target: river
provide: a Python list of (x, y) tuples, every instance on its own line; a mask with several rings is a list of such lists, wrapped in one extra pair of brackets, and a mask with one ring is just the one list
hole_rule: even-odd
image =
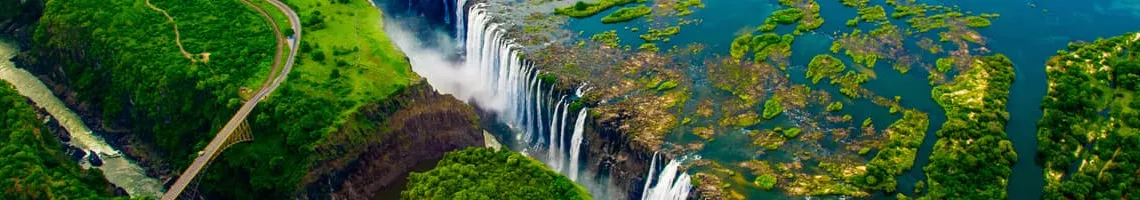
[[(1007, 55), (1015, 65), (1017, 78), (1012, 86), (1007, 109), (1011, 117), (1005, 130), (1019, 155), (1007, 188), (1010, 199), (1039, 199), (1044, 185), (1041, 167), (1036, 164), (1036, 124), (1042, 113), (1040, 109), (1041, 100), (1046, 93), (1045, 61), (1072, 41), (1091, 41), (1101, 37), (1109, 37), (1140, 30), (1140, 1), (1120, 0), (1065, 1), (1061, 0), (998, 1), (986, 0), (961, 0), (947, 1), (919, 0), (918, 2), (956, 6), (974, 13), (996, 13), (1002, 16), (992, 20), (992, 26), (978, 30), (985, 37), (992, 52)], [(706, 53), (726, 55), (734, 35), (744, 30), (752, 30), (762, 24), (771, 11), (781, 8), (775, 0), (752, 0), (720, 1), (704, 1), (706, 8), (694, 10), (693, 18), (702, 19), (702, 23), (682, 27), (682, 31), (661, 49), (695, 42), (707, 45)], [(944, 110), (930, 98), (931, 86), (927, 85), (926, 74), (921, 68), (913, 68), (909, 74), (902, 75), (890, 69), (889, 65), (880, 64), (874, 70), (878, 76), (863, 86), (881, 96), (901, 96), (903, 107), (916, 108), (930, 114), (930, 127), (912, 168), (899, 177), (899, 191), (910, 194), (916, 182), (926, 178), (922, 168), (927, 165), (936, 137), (935, 133), (946, 120)], [(821, 6), (821, 15), (826, 21), (819, 30), (796, 38), (791, 59), (792, 65), (805, 66), (815, 54), (828, 53), (832, 32), (850, 32), (851, 28), (845, 26), (844, 21), (857, 15), (855, 9), (845, 7), (835, 0), (816, 0)], [(588, 40), (591, 35), (616, 29), (624, 45), (631, 45), (636, 48), (642, 41), (637, 39), (639, 32), (627, 31), (631, 28), (648, 29), (647, 24), (638, 20), (629, 23), (603, 24), (597, 22), (611, 11), (606, 11), (592, 17), (570, 21), (566, 28), (582, 32), (581, 37)], [(717, 139), (697, 153), (704, 158), (725, 163), (734, 163), (754, 159), (774, 159), (770, 156), (750, 155), (739, 150), (750, 145), (746, 138), (735, 137), (727, 140)], [(870, 116), (877, 127), (885, 127), (899, 117), (889, 115), (873, 104), (855, 102), (843, 111), (859, 119)], [(746, 195), (752, 198), (774, 198), (778, 191), (751, 191)], [(803, 83), (803, 68), (791, 67), (792, 82)], [(696, 91), (693, 99), (701, 98), (702, 92)], [(882, 1), (871, 1), (871, 5), (883, 5)], [(862, 24), (858, 26), (865, 31), (871, 26)], [(690, 140), (673, 141), (682, 145)], [(831, 88), (822, 84), (816, 87)], [(700, 85), (700, 77), (694, 77)], [(891, 23), (903, 24), (896, 20)], [(890, 6), (885, 6), (891, 14)]]
[(22, 69), (17, 68), (11, 60), (18, 52), (16, 45), (7, 40), (0, 39), (0, 78), (14, 85), (20, 94), (31, 99), (37, 107), (45, 109), (70, 135), (71, 141), (64, 144), (99, 154), (103, 162), (103, 166), (93, 166), (85, 159), (81, 159), (79, 164), (85, 168), (96, 168), (102, 170), (107, 180), (111, 183), (126, 190), (133, 197), (158, 197), (163, 193), (162, 182), (155, 178), (147, 176), (144, 169), (128, 157), (124, 156), (86, 126), (78, 115), (70, 109), (58, 98), (38, 79), (30, 73)]

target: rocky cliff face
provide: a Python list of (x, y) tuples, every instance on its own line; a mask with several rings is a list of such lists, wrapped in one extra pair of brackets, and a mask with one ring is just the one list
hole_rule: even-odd
[(406, 182), (406, 178), (410, 172), (430, 170), (445, 152), (476, 146), (484, 146), (484, 139), (474, 109), (449, 95), (440, 95), (424, 82), (407, 89), (386, 105), (378, 105), (363, 109), (361, 114), (377, 120), (373, 122), (380, 127), (372, 140), (368, 139), (365, 143), (347, 151), (345, 156), (337, 160), (322, 163), (313, 173), (319, 174), (320, 178), (309, 184), (306, 196), (313, 199), (397, 199)]
[(596, 172), (604, 172), (611, 177), (611, 184), (626, 192), (626, 199), (636, 200), (641, 197), (653, 155), (653, 151), (644, 145), (633, 140), (631, 134), (621, 132), (618, 128), (623, 125), (621, 118), (602, 120), (589, 120), (585, 135), (587, 140), (588, 154), (590, 170)]

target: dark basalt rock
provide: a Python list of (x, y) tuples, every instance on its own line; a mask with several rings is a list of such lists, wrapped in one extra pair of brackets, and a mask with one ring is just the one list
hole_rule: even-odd
[(88, 161), (92, 166), (99, 167), (103, 165), (103, 162), (99, 154), (93, 151), (88, 151), (88, 155), (90, 155), (87, 157)]
[[(361, 109), (361, 115), (382, 127), (374, 134), (376, 139), (368, 139), (370, 143), (346, 151), (360, 153), (355, 156), (343, 156), (353, 161), (341, 161), (327, 162), (316, 171), (333, 168), (327, 172), (321, 172), (320, 178), (307, 185), (305, 198), (312, 199), (399, 199), (399, 192), (403, 190), (410, 172), (420, 172), (430, 170), (442, 157), (445, 152), (484, 145), (484, 139), (474, 109), (449, 95), (439, 95), (425, 81), (407, 88), (392, 100), (381, 105), (371, 105)], [(336, 162), (344, 162), (343, 166)]]

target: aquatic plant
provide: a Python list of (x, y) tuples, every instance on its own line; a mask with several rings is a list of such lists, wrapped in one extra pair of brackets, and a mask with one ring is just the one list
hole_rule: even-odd
[(819, 82), (822, 78), (827, 77), (835, 78), (838, 74), (846, 69), (846, 65), (840, 60), (828, 54), (821, 54), (815, 56), (808, 65), (808, 69), (806, 73), (806, 78), (812, 80), (812, 83), (815, 84)]
[(763, 118), (767, 120), (773, 119), (780, 114), (784, 112), (784, 108), (781, 103), (781, 100), (779, 96), (776, 96), (769, 99), (764, 103)]
[(653, 10), (649, 7), (644, 5), (640, 5), (636, 7), (622, 8), (617, 10), (602, 18), (601, 22), (606, 24), (624, 22), (633, 20), (650, 14)]
[(577, 18), (584, 18), (589, 17), (615, 6), (620, 6), (633, 3), (638, 2), (638, 0), (600, 0), (594, 3), (579, 1), (573, 5), (567, 7), (559, 8), (555, 8), (554, 10), (556, 14), (564, 15)]

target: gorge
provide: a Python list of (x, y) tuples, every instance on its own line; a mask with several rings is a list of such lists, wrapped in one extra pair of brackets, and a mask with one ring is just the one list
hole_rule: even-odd
[[(288, 9), (274, 9), (274, 0), (108, 1), (84, 0), (0, 0), (0, 137), (0, 199), (146, 199), (163, 195), (180, 176), (196, 175), (173, 199), (924, 199), (1129, 199), (1140, 185), (1140, 154), (1133, 153), (1140, 142), (1138, 104), (1132, 101), (1140, 64), (1137, 3), (1123, 0), (1059, 1), (793, 0), (280, 0)], [(250, 114), (240, 121), (251, 137), (228, 141), (197, 174), (185, 170), (205, 154), (237, 110)], [(265, 80), (281, 80), (279, 89), (262, 96)], [(281, 63), (292, 63), (292, 71), (278, 72)], [(301, 38), (282, 38), (298, 31), (305, 30)]]

